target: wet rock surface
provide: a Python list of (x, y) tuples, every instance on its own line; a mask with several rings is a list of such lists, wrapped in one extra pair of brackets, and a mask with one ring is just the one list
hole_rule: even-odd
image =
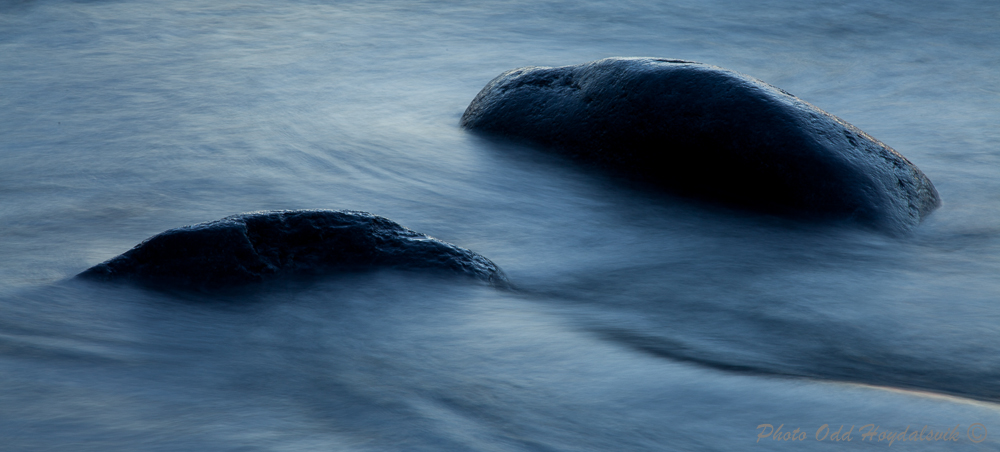
[(258, 212), (235, 215), (216, 221), (168, 230), (149, 238), (127, 252), (82, 272), (80, 278), (110, 281), (131, 281), (160, 288), (209, 290), (260, 282), (283, 275), (316, 275), (340, 271), (361, 271), (381, 268), (426, 269), (468, 275), (499, 287), (509, 286), (503, 271), (488, 259), (473, 252), (410, 230), (388, 219), (365, 212), (350, 211), (303, 210)]
[(551, 148), (575, 158), (689, 196), (762, 212), (821, 219), (842, 219), (890, 231), (907, 231), (940, 205), (938, 193), (928, 178), (901, 154), (848, 123), (758, 79), (710, 65), (685, 61), (648, 58), (610, 58), (579, 65), (560, 67), (529, 67), (510, 70), (493, 79), (473, 100), (460, 121), (464, 128), (524, 141)]

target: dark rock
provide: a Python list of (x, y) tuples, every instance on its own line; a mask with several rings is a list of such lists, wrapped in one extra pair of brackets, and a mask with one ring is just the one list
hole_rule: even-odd
[(363, 212), (346, 211), (305, 210), (257, 212), (232, 216), (216, 221), (169, 230), (151, 237), (125, 253), (82, 272), (78, 277), (102, 280), (128, 280), (164, 288), (195, 289), (215, 289), (262, 281), (280, 275), (308, 275), (334, 271), (352, 271), (382, 268), (435, 269), (472, 276), (496, 286), (508, 286), (507, 279), (500, 268), (483, 256), (405, 228), (385, 218)]
[(899, 153), (855, 127), (779, 89), (748, 76), (701, 63), (647, 58), (611, 58), (575, 66), (520, 68), (503, 73), (488, 84), (469, 105), (460, 123), (465, 128), (538, 143), (585, 161), (659, 185), (677, 193), (765, 212), (828, 219), (846, 219), (888, 230), (908, 230), (941, 204), (936, 189), (923, 173)]

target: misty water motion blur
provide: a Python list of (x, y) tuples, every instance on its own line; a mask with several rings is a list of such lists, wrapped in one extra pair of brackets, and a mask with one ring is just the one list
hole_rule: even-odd
[[(798, 2), (292, 2), (0, 1), (0, 232), (0, 442), (5, 450), (373, 450), (738, 450), (756, 441), (761, 423), (802, 429), (809, 438), (790, 447), (811, 450), (854, 448), (813, 437), (821, 426), (877, 424), (884, 430), (1000, 425), (1000, 307), (1000, 197), (999, 65), (1000, 7), (993, 2), (848, 2), (811, 5)], [(643, 192), (555, 156), (470, 135), (458, 126), (463, 110), (489, 79), (512, 67), (571, 65), (610, 56), (649, 56), (699, 61), (750, 74), (844, 119), (903, 153), (933, 181), (945, 204), (904, 238), (741, 213)], [(174, 295), (67, 279), (161, 231), (251, 210), (346, 209), (370, 211), (447, 242), (480, 253), (502, 267), (519, 291), (505, 292), (463, 279), (391, 271), (343, 275), (305, 283), (287, 280), (241, 296)], [(996, 437), (977, 444), (962, 435), (962, 449), (997, 450)], [(904, 444), (908, 450), (942, 450), (930, 442)]]

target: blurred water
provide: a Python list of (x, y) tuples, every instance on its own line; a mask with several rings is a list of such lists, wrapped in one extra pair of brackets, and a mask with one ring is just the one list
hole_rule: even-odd
[[(0, 1), (0, 254), (0, 443), (10, 450), (728, 450), (755, 443), (760, 423), (801, 427), (810, 439), (787, 447), (810, 449), (857, 447), (813, 439), (818, 426), (878, 424), (883, 429), (961, 427), (962, 448), (996, 450), (995, 437), (976, 445), (965, 434), (971, 423), (1000, 428), (1000, 309), (996, 308), (1000, 246), (1000, 74), (1000, 7), (991, 2), (655, 2), (288, 2)], [(910, 236), (899, 238), (732, 212), (642, 192), (554, 157), (468, 134), (456, 125), (466, 105), (493, 76), (518, 66), (574, 64), (609, 56), (654, 56), (707, 62), (761, 78), (860, 127), (904, 154), (931, 178), (946, 203)], [(362, 209), (483, 254), (502, 266), (520, 290), (511, 293), (424, 275), (383, 273), (299, 285), (287, 283), (245, 297), (181, 298), (126, 288), (96, 286), (63, 280), (163, 230), (255, 209)], [(905, 448), (941, 450), (934, 442)]]

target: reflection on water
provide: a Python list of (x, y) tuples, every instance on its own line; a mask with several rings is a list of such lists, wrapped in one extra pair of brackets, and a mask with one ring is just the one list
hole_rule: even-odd
[[(812, 436), (820, 426), (879, 424), (884, 429), (998, 426), (998, 285), (998, 76), (999, 8), (991, 2), (933, 3), (851, 2), (820, 6), (783, 2), (626, 2), (380, 3), (320, 2), (264, 3), (0, 1), (0, 253), (0, 440), (13, 450), (733, 450), (756, 440), (760, 423), (809, 432), (804, 449), (843, 448)], [(670, 57), (707, 62), (758, 77), (853, 123), (907, 156), (931, 178), (946, 203), (910, 236), (900, 238), (733, 212), (642, 191), (555, 157), (464, 133), (457, 121), (483, 84), (504, 70), (520, 66), (573, 64), (613, 55)], [(63, 280), (161, 231), (255, 209), (363, 209), (484, 255), (503, 267), (520, 291), (502, 292), (462, 281), (386, 273), (298, 285), (291, 282), (239, 297), (183, 297)], [(998, 443), (989, 438), (976, 447), (993, 451)], [(933, 442), (904, 447), (940, 450)]]

